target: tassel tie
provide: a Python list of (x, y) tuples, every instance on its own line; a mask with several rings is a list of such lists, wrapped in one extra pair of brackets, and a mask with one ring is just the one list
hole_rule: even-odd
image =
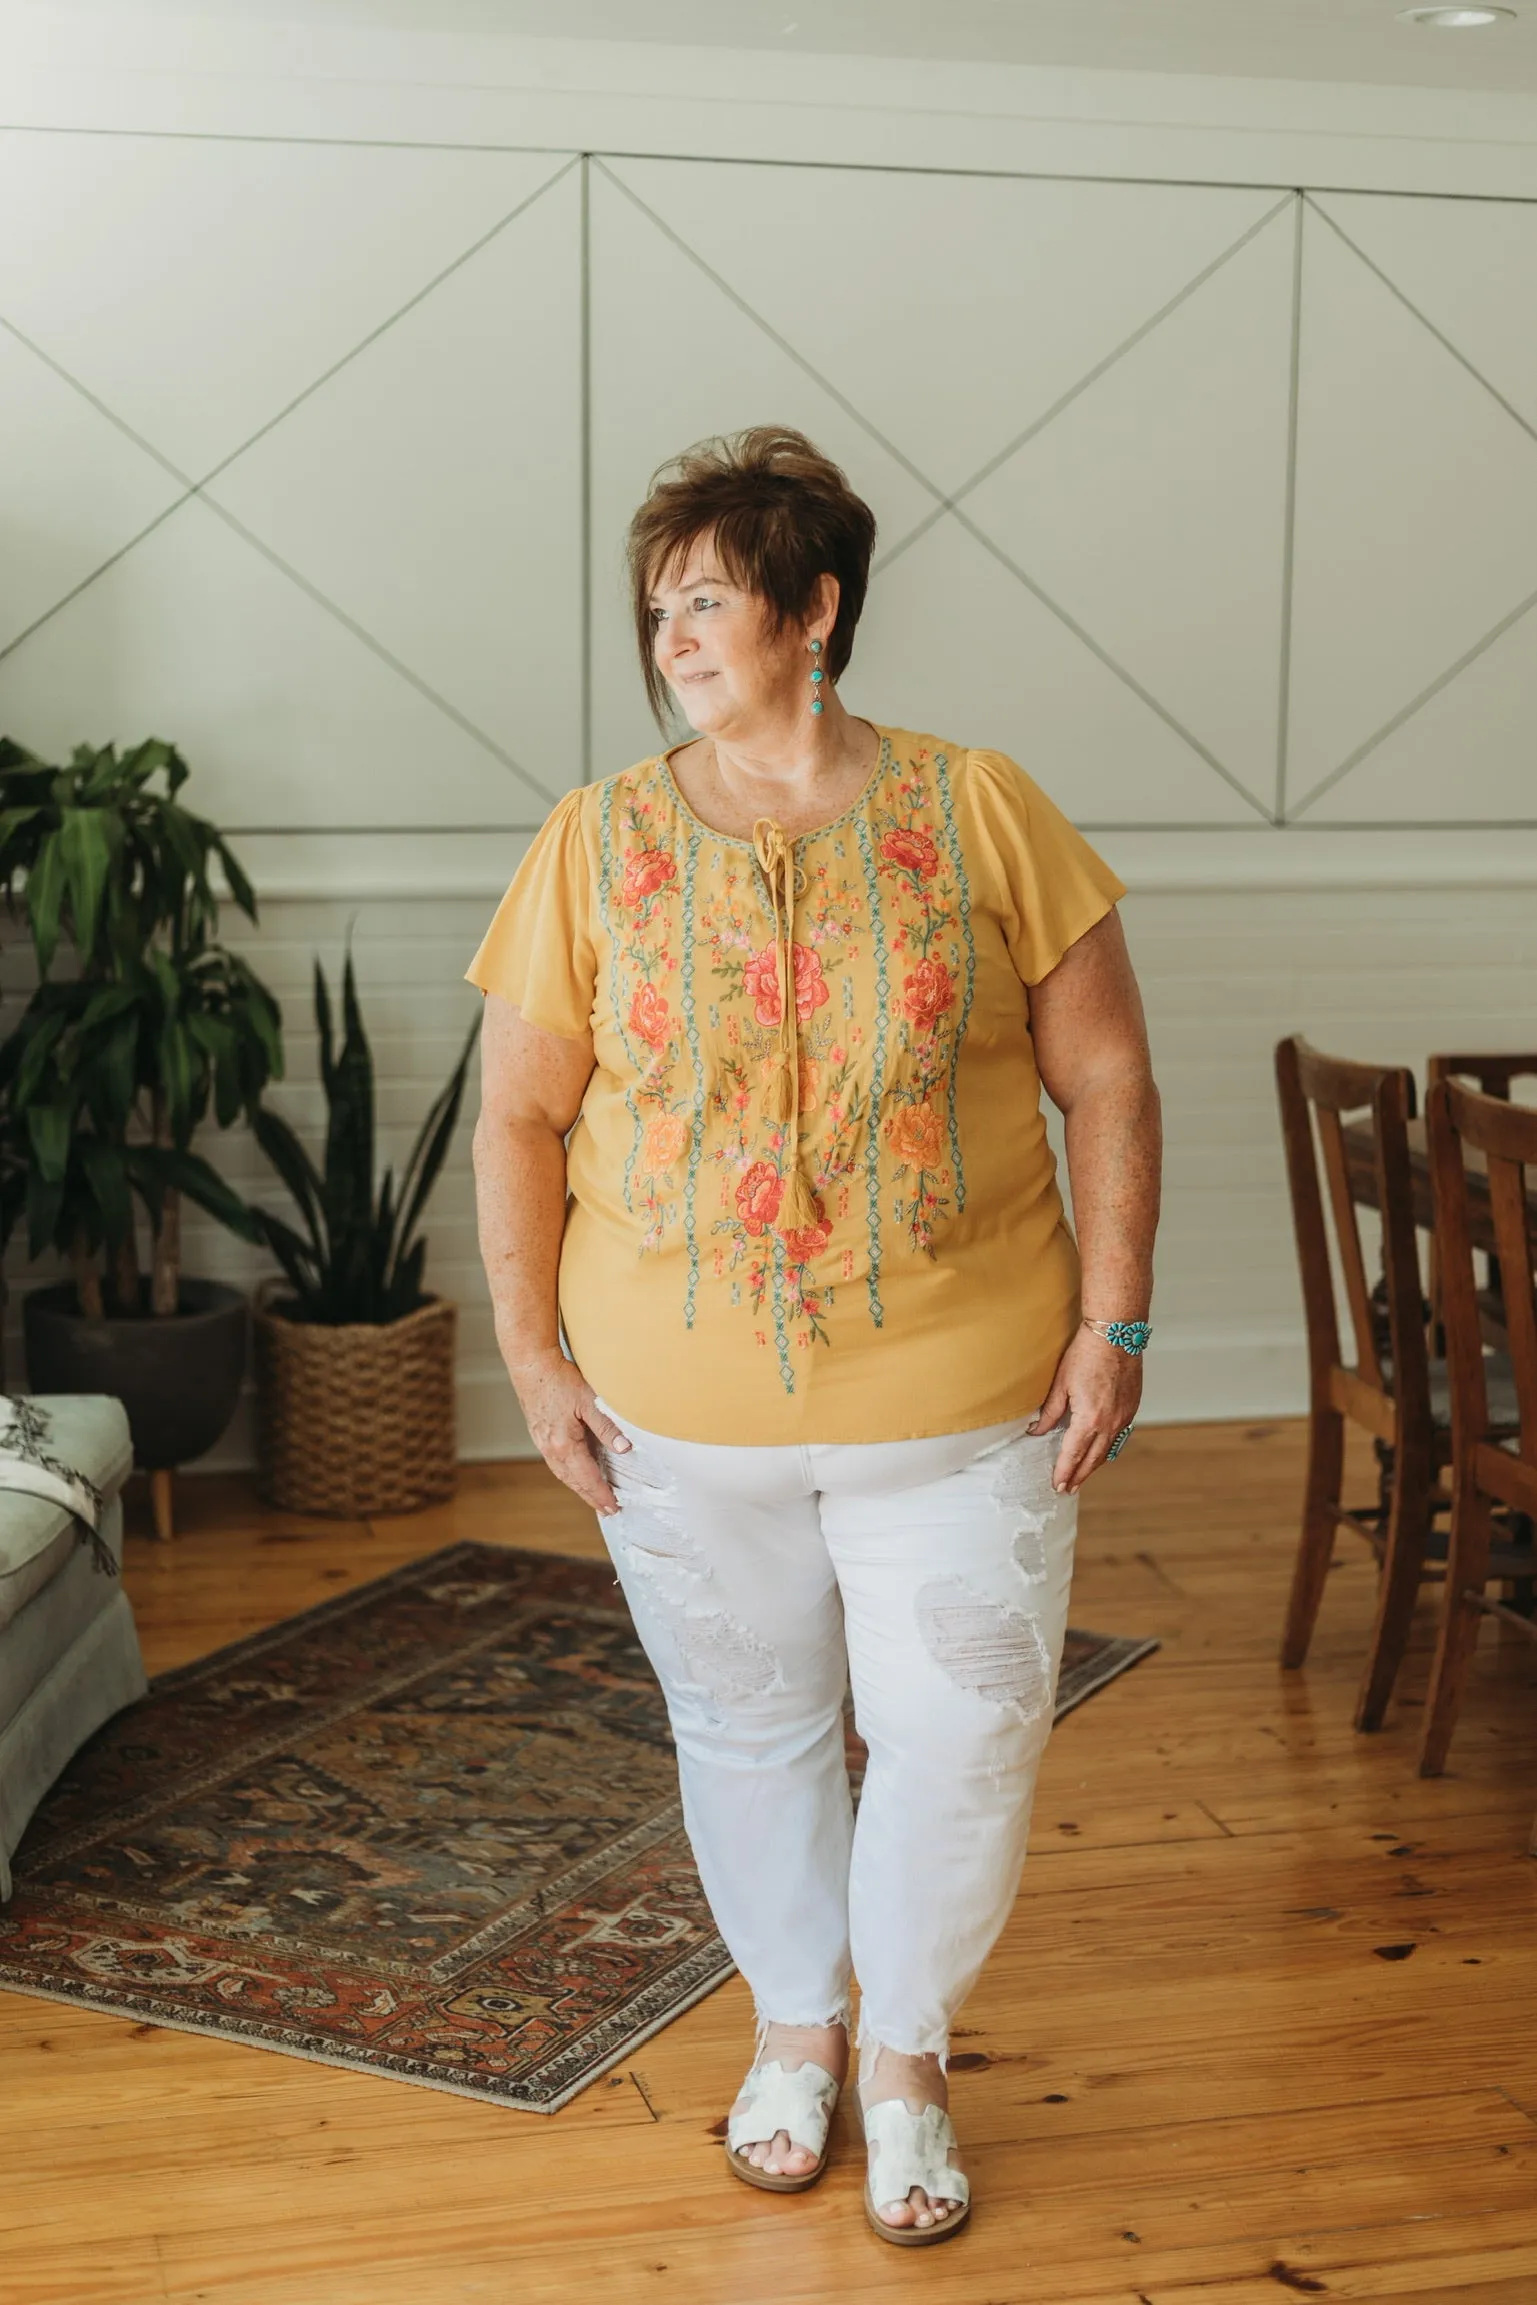
[(753, 848), (766, 882), (773, 925), (780, 1013), (778, 1046), (770, 1065), (762, 1103), (766, 1118), (784, 1127), (787, 1153), (783, 1176), (784, 1187), (778, 1221), (781, 1232), (815, 1227), (821, 1216), (812, 1189), (799, 1164), (801, 1065), (793, 932), (796, 870), (793, 845), (771, 818), (762, 818), (753, 827)]

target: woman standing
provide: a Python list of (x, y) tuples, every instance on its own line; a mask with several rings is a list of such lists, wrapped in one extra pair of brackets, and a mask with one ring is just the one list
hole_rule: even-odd
[[(1001, 755), (850, 717), (836, 694), (864, 600), (875, 522), (839, 471), (796, 432), (763, 428), (691, 450), (656, 479), (629, 535), (638, 640), (653, 707), (674, 699), (696, 736), (559, 802), (522, 864), (469, 973), (488, 996), (476, 1158), (482, 1238), (501, 1349), (535, 1443), (556, 1473), (595, 1508), (672, 1718), (688, 1833), (721, 1935), (756, 1996), (759, 2045), (728, 2127), (728, 2166), (748, 2182), (787, 2192), (815, 2182), (846, 2064), (851, 1972), (860, 1980), (860, 2098), (870, 2155), (866, 2211), (881, 2237), (912, 2247), (958, 2231), (970, 2202), (945, 2106), (948, 2029), (1014, 1902), (1066, 1625), (1077, 1493), (1127, 1437), (1139, 1399), (1158, 1197), (1159, 1116), (1138, 996), (1115, 909), (1122, 885), (1022, 771)], [(1067, 1230), (1039, 1102), (1042, 1082), (1063, 1114), (1079, 1244)], [(870, 1756), (856, 1824), (844, 1764), (845, 1685)]]

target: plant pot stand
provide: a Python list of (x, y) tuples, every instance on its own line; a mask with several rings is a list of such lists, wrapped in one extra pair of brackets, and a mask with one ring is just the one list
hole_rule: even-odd
[(136, 1464), (149, 1473), (155, 1537), (168, 1542), (174, 1533), (172, 1471), (212, 1449), (227, 1429), (240, 1396), (248, 1358), (249, 1308), (242, 1293), (219, 1282), (183, 1279), (176, 1315), (96, 1318), (80, 1314), (73, 1283), (54, 1284), (28, 1293), (22, 1306), (29, 1389), (52, 1394), (108, 1394), (121, 1401), (127, 1414)]

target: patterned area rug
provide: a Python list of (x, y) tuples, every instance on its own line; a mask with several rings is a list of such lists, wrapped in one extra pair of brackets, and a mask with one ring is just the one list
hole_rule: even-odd
[[(0, 1913), (0, 1984), (539, 2112), (554, 2111), (732, 1973), (707, 1909), (682, 1829), (666, 1711), (609, 1568), (604, 1563), (463, 1542), (162, 1677), (82, 1749), (35, 1819), (15, 1859), (16, 1896)], [(1057, 1705), (1059, 1716), (1157, 1645), (1070, 1631)]]

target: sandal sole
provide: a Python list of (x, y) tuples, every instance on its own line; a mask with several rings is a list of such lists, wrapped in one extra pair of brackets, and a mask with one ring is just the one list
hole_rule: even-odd
[(926, 2228), (892, 2226), (880, 2217), (875, 2203), (867, 2185), (864, 2197), (865, 2214), (870, 2227), (882, 2240), (899, 2247), (910, 2248), (934, 2245), (948, 2240), (964, 2228), (971, 2214), (971, 2204), (969, 2200), (945, 2218), (942, 2223)]
[(779, 2193), (793, 2193), (805, 2191), (818, 2182), (827, 2169), (827, 2158), (825, 2154), (812, 2171), (799, 2175), (770, 2173), (756, 2168), (728, 2146), (726, 2150), (728, 2167), (741, 2181), (758, 2189)]

